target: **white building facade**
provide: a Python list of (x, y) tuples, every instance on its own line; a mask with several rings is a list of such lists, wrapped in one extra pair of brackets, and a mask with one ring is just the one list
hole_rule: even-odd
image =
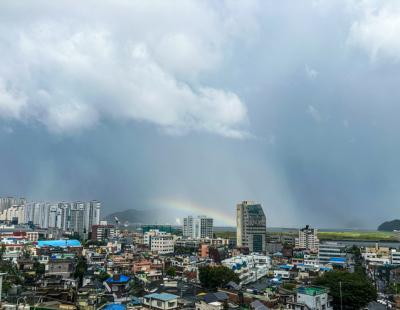
[(295, 247), (299, 249), (305, 249), (315, 253), (318, 252), (319, 246), (319, 240), (317, 236), (317, 229), (313, 228), (312, 228), (307, 225), (307, 226), (299, 230), (299, 233), (298, 238), (295, 239)]
[(213, 238), (213, 219), (209, 217), (205, 216), (199, 216), (196, 218), (192, 216), (189, 216), (183, 219), (183, 236), (187, 238), (197, 239), (204, 238)]

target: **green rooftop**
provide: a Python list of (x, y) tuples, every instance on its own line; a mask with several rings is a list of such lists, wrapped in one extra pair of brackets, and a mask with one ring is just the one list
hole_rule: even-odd
[(328, 292), (328, 290), (327, 288), (311, 286), (312, 287), (301, 287), (297, 289), (297, 292), (301, 294), (304, 294), (312, 296), (320, 295)]

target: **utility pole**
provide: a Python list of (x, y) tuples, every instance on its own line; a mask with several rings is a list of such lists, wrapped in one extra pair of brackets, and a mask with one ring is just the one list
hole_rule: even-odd
[(0, 273), (0, 302), (1, 304), (2, 292), (2, 287), (3, 279), (6, 274), (7, 273)]
[(342, 295), (342, 283), (343, 282), (339, 281), (340, 295), (340, 309), (343, 310)]

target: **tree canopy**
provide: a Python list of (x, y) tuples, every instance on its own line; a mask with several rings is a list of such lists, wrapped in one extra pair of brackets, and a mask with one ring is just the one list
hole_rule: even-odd
[(81, 257), (78, 257), (75, 271), (74, 276), (75, 278), (79, 279), (79, 282), (81, 286), (82, 284), (83, 279), (85, 272), (86, 274), (87, 266), (86, 260), (85, 258), (80, 256)]
[(176, 268), (172, 266), (170, 267), (166, 270), (166, 275), (171, 277), (175, 277), (176, 275)]
[(343, 309), (360, 309), (365, 306), (370, 302), (376, 300), (377, 296), (377, 292), (374, 286), (366, 276), (360, 272), (350, 273), (346, 271), (331, 271), (316, 279), (313, 284), (326, 287), (330, 289), (330, 294), (333, 298), (333, 305), (335, 309), (340, 309), (340, 284), (341, 282), (342, 300)]
[(199, 269), (199, 279), (203, 287), (207, 288), (212, 289), (226, 285), (228, 282), (232, 281), (239, 284), (240, 281), (237, 275), (232, 270), (227, 267), (223, 266), (217, 266), (215, 267), (207, 266)]

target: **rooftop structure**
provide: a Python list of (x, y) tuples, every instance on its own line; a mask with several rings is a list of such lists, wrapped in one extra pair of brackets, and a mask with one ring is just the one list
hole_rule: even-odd
[(64, 240), (41, 240), (37, 241), (37, 246), (40, 247), (82, 247), (82, 245), (79, 240), (71, 239), (66, 239)]
[(106, 282), (111, 284), (112, 283), (124, 283), (130, 281), (131, 278), (129, 276), (121, 275), (115, 275), (111, 277), (106, 280)]
[(173, 294), (167, 293), (153, 293), (151, 294), (145, 295), (144, 298), (155, 299), (155, 300), (168, 301), (173, 300), (178, 298), (179, 296)]
[(311, 296), (315, 296), (320, 295), (326, 293), (328, 293), (328, 289), (323, 287), (320, 287), (312, 286), (310, 287), (301, 287), (297, 289), (297, 292), (303, 294)]

